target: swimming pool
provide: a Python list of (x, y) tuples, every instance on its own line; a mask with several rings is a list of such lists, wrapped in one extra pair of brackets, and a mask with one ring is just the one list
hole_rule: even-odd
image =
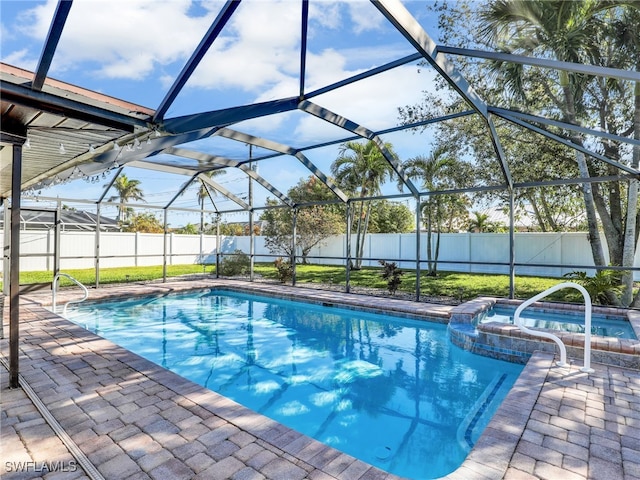
[[(566, 310), (568, 311), (556, 312), (542, 309), (528, 308), (522, 312), (521, 316), (525, 327), (551, 329), (574, 333), (584, 333), (584, 312)], [(594, 314), (592, 316), (591, 333), (594, 335), (630, 339), (638, 339), (631, 324), (626, 318)], [(477, 320), (479, 323), (496, 322), (513, 324), (513, 319), (515, 308), (506, 306), (496, 305), (487, 311), (480, 314)]]
[(418, 479), (439, 477), (453, 471), (459, 466), (522, 370), (523, 366), (477, 356), (451, 345), (447, 338), (446, 326), (436, 323), (404, 319), (225, 291), (199, 291), (190, 293), (88, 304), (69, 315), (72, 321), (152, 361), (292, 428), (369, 463), (401, 476)]

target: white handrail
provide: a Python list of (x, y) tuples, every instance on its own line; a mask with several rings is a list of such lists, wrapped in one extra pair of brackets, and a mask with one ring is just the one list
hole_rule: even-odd
[(72, 303), (80, 303), (84, 301), (88, 298), (89, 294), (88, 289), (81, 283), (70, 275), (65, 273), (59, 273), (54, 276), (52, 283), (52, 309), (53, 313), (56, 313), (56, 296), (58, 285), (59, 279), (62, 275), (75, 283), (83, 289), (84, 293), (83, 299), (75, 300), (71, 300), (66, 303), (63, 308), (62, 316), (66, 316), (67, 306)]
[(516, 310), (514, 316), (514, 323), (523, 331), (531, 335), (551, 339), (559, 346), (561, 358), (557, 365), (561, 367), (567, 366), (566, 359), (566, 347), (560, 338), (551, 333), (529, 329), (525, 327), (520, 316), (521, 312), (529, 305), (541, 299), (558, 290), (566, 288), (575, 288), (583, 295), (585, 302), (585, 333), (584, 356), (584, 366), (580, 369), (582, 372), (591, 373), (595, 371), (590, 366), (591, 334), (592, 301), (589, 294), (583, 286), (572, 282), (563, 282), (552, 287), (532, 297), (521, 304)]

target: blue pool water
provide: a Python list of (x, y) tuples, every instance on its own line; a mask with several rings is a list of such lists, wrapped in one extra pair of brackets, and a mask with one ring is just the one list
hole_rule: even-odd
[[(532, 308), (524, 310), (521, 315), (524, 325), (531, 328), (544, 328), (576, 333), (584, 333), (584, 313), (571, 311), (555, 312)], [(595, 335), (631, 339), (637, 339), (636, 335), (631, 324), (626, 318), (618, 317), (610, 317), (592, 314), (591, 333)], [(515, 308), (504, 306), (495, 306), (481, 315), (478, 320), (480, 323), (489, 322), (514, 323)]]
[(74, 322), (156, 363), (292, 428), (364, 461), (401, 476), (417, 479), (427, 479), (445, 475), (459, 466), (522, 370), (523, 366), (474, 355), (452, 345), (447, 338), (446, 326), (430, 322), (410, 320), (224, 291), (201, 291), (192, 293), (123, 301), (88, 304), (69, 315)]

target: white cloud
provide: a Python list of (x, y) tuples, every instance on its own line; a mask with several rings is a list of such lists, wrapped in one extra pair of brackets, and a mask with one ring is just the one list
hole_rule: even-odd
[(15, 38), (15, 35), (11, 29), (7, 27), (4, 22), (0, 22), (0, 39), (4, 45), (6, 42)]
[(48, 0), (46, 3), (37, 5), (33, 8), (24, 10), (19, 13), (17, 19), (16, 30), (38, 40), (44, 40), (49, 30), (50, 24), (54, 14), (57, 3), (55, 0)]
[(363, 0), (350, 0), (346, 1), (333, 1), (311, 2), (309, 9), (309, 34), (313, 36), (317, 35), (316, 27), (332, 30), (339, 30), (347, 25), (351, 31), (357, 34), (369, 31), (380, 29), (386, 20), (369, 1)]
[[(189, 86), (220, 89), (228, 87), (240, 88), (249, 92), (262, 92), (281, 83), (291, 83), (299, 71), (300, 59), (300, 11), (299, 4), (287, 0), (276, 2), (249, 2), (241, 4), (224, 32), (224, 36), (214, 43), (211, 49), (189, 82)], [(293, 90), (282, 96), (291, 96), (297, 92)]]
[(20, 66), (22, 68), (29, 70), (35, 70), (38, 60), (37, 58), (31, 56), (31, 55), (27, 48), (12, 52), (8, 55), (3, 57), (2, 61), (10, 65)]
[[(397, 68), (376, 76), (325, 94), (312, 100), (322, 106), (373, 131), (389, 128), (398, 124), (398, 107), (419, 102), (422, 96), (422, 91), (430, 88), (435, 74), (431, 71), (418, 74), (416, 67), (411, 65)], [(328, 129), (319, 130), (318, 125), (314, 118), (308, 118), (301, 121), (293, 134), (296, 138), (309, 140), (316, 139), (325, 131), (326, 135), (336, 134)], [(345, 130), (345, 137), (350, 134)]]
[(353, 30), (356, 34), (360, 34), (364, 32), (381, 29), (379, 28), (387, 21), (369, 2), (361, 1), (348, 2), (350, 18)]
[(310, 2), (309, 9), (309, 29), (308, 34), (313, 37), (316, 33), (314, 27), (314, 21), (321, 27), (333, 30), (337, 30), (342, 24), (343, 17), (341, 11), (342, 4), (338, 2), (321, 2), (323, 3)]
[[(190, 0), (173, 0), (169, 1), (141, 0), (113, 1), (107, 0), (75, 1), (65, 25), (52, 67), (52, 72), (76, 68), (95, 69), (97, 74), (112, 78), (122, 78), (141, 79), (151, 74), (156, 65), (166, 65), (177, 60), (184, 60), (189, 56), (204, 34), (216, 13), (212, 12), (205, 16), (189, 17)], [(46, 3), (24, 12), (20, 22), (22, 31), (34, 38), (45, 39), (57, 0), (50, 0)]]

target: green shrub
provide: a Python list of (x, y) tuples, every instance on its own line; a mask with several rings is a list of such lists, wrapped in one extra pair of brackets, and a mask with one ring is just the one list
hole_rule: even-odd
[(405, 274), (401, 269), (400, 270), (395, 262), (387, 262), (383, 260), (379, 260), (379, 262), (383, 267), (381, 274), (383, 279), (387, 281), (387, 287), (390, 293), (394, 295), (398, 288), (401, 282), (401, 276)]
[(250, 270), (250, 260), (249, 256), (240, 250), (236, 250), (231, 254), (225, 255), (220, 265), (220, 274), (224, 276), (235, 276), (248, 274)]
[(293, 267), (290, 262), (285, 260), (282, 257), (275, 260), (274, 264), (276, 268), (278, 277), (281, 283), (286, 283), (293, 278)]
[(593, 277), (588, 277), (585, 271), (576, 271), (565, 274), (564, 277), (582, 285), (589, 294), (593, 303), (598, 303), (604, 305), (615, 304), (618, 296), (622, 293), (622, 288), (620, 282), (621, 276), (623, 272), (608, 270), (599, 270)]

